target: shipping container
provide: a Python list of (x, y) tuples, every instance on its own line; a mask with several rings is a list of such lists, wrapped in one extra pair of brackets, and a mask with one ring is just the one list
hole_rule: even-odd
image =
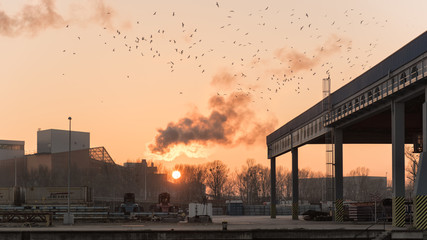
[[(68, 202), (68, 187), (31, 187), (25, 189), (25, 203), (28, 205), (47, 205), (45, 204), (54, 205), (66, 205)], [(70, 187), (70, 203), (73, 204), (86, 205), (92, 202), (91, 191), (89, 187)]]

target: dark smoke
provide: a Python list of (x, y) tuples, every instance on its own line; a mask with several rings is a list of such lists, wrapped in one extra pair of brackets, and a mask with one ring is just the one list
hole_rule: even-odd
[(245, 144), (250, 145), (265, 139), (265, 135), (273, 130), (277, 121), (261, 122), (257, 122), (255, 118), (255, 112), (248, 107), (251, 100), (251, 96), (241, 93), (232, 93), (226, 99), (222, 96), (214, 96), (210, 98), (209, 103), (211, 111), (210, 115), (206, 117), (197, 112), (190, 114), (176, 122), (169, 123), (165, 129), (159, 129), (154, 144), (148, 145), (151, 152), (157, 154), (164, 154), (169, 152), (172, 147), (180, 144), (189, 145), (193, 143), (204, 145), (214, 144), (231, 146), (239, 144)]

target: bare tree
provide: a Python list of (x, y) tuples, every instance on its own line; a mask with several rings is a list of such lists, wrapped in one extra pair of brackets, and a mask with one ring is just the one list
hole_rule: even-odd
[(290, 171), (288, 171), (284, 173), (284, 181), (286, 188), (285, 186), (285, 191), (284, 195), (286, 200), (290, 200), (292, 195), (292, 172)]
[(236, 172), (232, 172), (228, 178), (224, 185), (223, 196), (229, 199), (234, 199), (239, 195), (238, 191), (237, 182), (237, 174)]
[(215, 161), (207, 163), (206, 166), (206, 173), (207, 175), (205, 180), (206, 186), (210, 188), (211, 195), (213, 196), (214, 200), (220, 200), (222, 196), (224, 190), (224, 186), (227, 181), (227, 177), (229, 172), (229, 168), (221, 161), (219, 160), (215, 160)]
[(260, 166), (259, 169), (259, 183), (260, 181), (259, 188), (259, 199), (262, 203), (266, 202), (270, 200), (271, 178), (270, 172), (268, 167), (262, 166)]
[(299, 186), (299, 191), (300, 199), (302, 200), (306, 200), (312, 203), (317, 203), (321, 201), (322, 199), (323, 191), (322, 193), (324, 183), (323, 181), (324, 177), (325, 177), (323, 173), (319, 172), (314, 172), (309, 169), (303, 169), (299, 171), (302, 173), (302, 177), (300, 177)]
[(346, 197), (352, 200), (361, 201), (365, 201), (369, 200), (369, 189), (370, 189), (367, 176), (369, 175), (369, 169), (364, 167), (358, 167), (355, 169), (351, 170), (345, 183), (346, 185), (345, 187), (346, 191), (345, 193)]
[(276, 195), (279, 200), (285, 200), (287, 199), (285, 198), (290, 195), (290, 193), (289, 191), (289, 195), (287, 195), (287, 190), (289, 186), (287, 184), (288, 177), (289, 175), (289, 171), (282, 166), (278, 166), (276, 170)]
[(407, 184), (408, 188), (407, 186), (408, 191), (413, 192), (418, 169), (419, 154), (413, 152), (413, 147), (405, 146), (405, 154), (406, 160), (408, 160), (406, 168), (407, 176), (409, 183)]
[(204, 185), (206, 174), (205, 175), (206, 170), (205, 166), (201, 165), (188, 165), (178, 164), (180, 165), (175, 165), (174, 169), (178, 170), (181, 174), (180, 183), (180, 189), (178, 198), (184, 201), (190, 202), (195, 201), (201, 201), (205, 194), (205, 185)]
[(255, 165), (254, 159), (249, 159), (246, 161), (246, 165), (243, 165), (240, 172), (237, 173), (237, 179), (238, 189), (242, 200), (250, 204), (257, 204), (262, 202), (261, 197), (264, 193), (267, 198), (268, 196), (267, 194), (268, 190), (268, 183), (264, 182), (270, 177), (265, 171), (264, 167), (259, 164)]

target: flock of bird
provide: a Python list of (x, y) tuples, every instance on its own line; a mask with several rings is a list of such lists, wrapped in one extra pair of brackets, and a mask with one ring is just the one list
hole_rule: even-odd
[[(290, 91), (298, 94), (311, 91), (308, 82), (317, 81), (329, 75), (335, 80), (348, 81), (353, 79), (346, 74), (347, 69), (333, 69), (338, 64), (345, 64), (348, 69), (357, 67), (361, 71), (369, 69), (369, 58), (372, 54), (377, 44), (377, 40), (366, 46), (355, 48), (350, 40), (340, 36), (345, 35), (350, 25), (366, 26), (370, 24), (382, 26), (388, 22), (378, 20), (373, 17), (367, 17), (353, 9), (349, 9), (342, 13), (346, 22), (330, 19), (326, 13), (323, 17), (325, 22), (329, 22), (328, 29), (311, 19), (312, 14), (291, 9), (285, 14), (278, 10), (274, 10), (268, 6), (249, 13), (243, 13), (230, 9), (225, 9), (220, 2), (214, 2), (211, 11), (219, 11), (218, 15), (224, 18), (213, 23), (214, 27), (206, 29), (202, 29), (197, 26), (197, 21), (187, 23), (180, 18), (180, 13), (174, 11), (170, 12), (154, 11), (151, 16), (145, 16), (134, 22), (134, 29), (132, 34), (141, 29), (140, 35), (130, 35), (127, 29), (110, 29), (104, 25), (98, 34), (98, 41), (105, 45), (105, 50), (115, 54), (129, 54), (136, 55), (155, 64), (164, 64), (164, 70), (173, 74), (181, 69), (190, 68), (199, 73), (201, 79), (205, 79), (209, 82), (218, 70), (213, 64), (223, 66), (231, 77), (230, 81), (234, 88), (231, 90), (227, 88), (218, 88), (217, 95), (229, 95), (241, 92), (252, 96), (253, 101), (263, 101), (267, 103), (282, 91)], [(317, 50), (294, 47), (299, 38), (305, 38), (312, 43)], [(282, 41), (282, 45), (275, 48), (271, 46), (268, 38), (264, 38), (260, 33), (275, 36)], [(333, 62), (327, 54), (328, 44), (340, 48)], [(219, 43), (203, 37), (214, 31), (217, 36), (223, 36)], [(148, 28), (155, 26), (157, 22), (162, 22), (166, 20), (170, 21), (170, 25), (147, 31)], [(274, 26), (270, 20), (279, 17), (285, 20), (282, 25)], [(78, 51), (74, 51), (70, 49), (63, 49), (61, 53), (76, 55)], [(296, 36), (288, 36), (286, 31), (300, 33)], [(74, 36), (76, 41), (84, 41), (84, 36)], [(182, 95), (186, 93), (185, 89), (178, 89), (177, 94)], [(122, 74), (127, 78), (132, 78), (132, 72)], [(334, 39), (326, 35), (328, 31), (334, 33)], [(254, 25), (245, 24), (239, 25), (242, 19)], [(284, 53), (279, 53), (282, 46)], [(64, 27), (72, 28), (71, 24)], [(161, 21), (156, 18), (165, 18)]]

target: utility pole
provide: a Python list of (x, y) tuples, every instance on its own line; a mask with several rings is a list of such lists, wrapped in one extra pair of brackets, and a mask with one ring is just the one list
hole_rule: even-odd
[(69, 142), (68, 161), (68, 180), (67, 199), (67, 214), (64, 215), (64, 218), (63, 223), (67, 225), (73, 225), (74, 223), (74, 217), (70, 212), (70, 197), (71, 199), (70, 191), (70, 187), (71, 173), (70, 168), (71, 170), (71, 122), (72, 118), (70, 117), (68, 117), (69, 123)]
[(144, 178), (144, 199), (146, 202), (147, 198), (147, 178), (146, 173), (147, 175), (147, 168), (148, 166), (147, 161), (145, 165), (144, 169), (145, 167)]

